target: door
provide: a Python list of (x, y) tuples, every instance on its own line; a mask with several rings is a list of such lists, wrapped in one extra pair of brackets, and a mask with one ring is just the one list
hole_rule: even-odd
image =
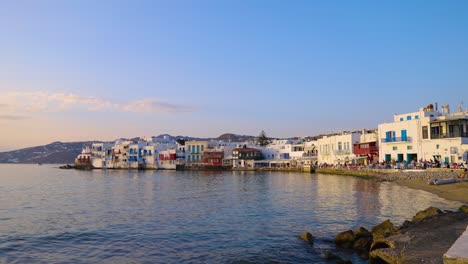
[(387, 162), (391, 162), (391, 154), (385, 154), (385, 161)]
[(402, 141), (407, 141), (407, 130), (401, 130), (401, 137)]
[(403, 154), (397, 154), (397, 160), (398, 162), (402, 162), (403, 160)]

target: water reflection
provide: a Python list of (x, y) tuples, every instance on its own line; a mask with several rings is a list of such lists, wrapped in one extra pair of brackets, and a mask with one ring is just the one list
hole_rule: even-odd
[[(227, 263), (243, 261), (262, 262), (302, 263), (307, 262), (324, 263), (320, 255), (324, 250), (333, 249), (333, 244), (320, 239), (312, 248), (297, 239), (297, 235), (305, 231), (310, 231), (322, 238), (332, 237), (336, 232), (363, 225), (368, 227), (388, 218), (398, 223), (431, 205), (446, 208), (456, 208), (459, 204), (446, 201), (426, 192), (417, 191), (387, 183), (379, 183), (343, 176), (269, 172), (260, 173), (246, 172), (202, 172), (98, 170), (90, 171), (59, 170), (50, 166), (18, 165), (0, 165), (0, 262), (45, 262), (49, 263), (72, 262), (153, 262), (176, 263), (184, 262)], [(356, 263), (363, 262), (355, 256), (349, 256)]]

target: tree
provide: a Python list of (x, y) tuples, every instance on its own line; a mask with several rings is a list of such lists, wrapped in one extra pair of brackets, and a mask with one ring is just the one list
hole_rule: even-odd
[(265, 132), (262, 130), (259, 135), (257, 141), (257, 143), (258, 145), (263, 147), (268, 145), (270, 142), (270, 141), (267, 136)]

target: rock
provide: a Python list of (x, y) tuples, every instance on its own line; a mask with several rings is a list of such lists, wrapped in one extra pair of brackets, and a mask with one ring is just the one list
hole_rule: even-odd
[(395, 233), (396, 229), (393, 224), (390, 220), (387, 220), (372, 228), (372, 236), (374, 241), (381, 238), (384, 238), (390, 235), (391, 234)]
[(352, 264), (352, 262), (348, 260), (343, 260), (340, 256), (336, 255), (333, 253), (327, 251), (327, 252), (324, 253), (324, 258), (328, 260), (335, 260), (337, 264)]
[(468, 213), (468, 206), (466, 205), (462, 205), (459, 209), (459, 211), (466, 213)]
[(355, 239), (357, 239), (365, 237), (370, 237), (372, 236), (371, 232), (369, 232), (366, 228), (362, 227), (360, 227), (352, 232), (354, 232)]
[(412, 224), (413, 224), (411, 221), (405, 220), (403, 224), (401, 225), (400, 229), (404, 229), (408, 227)]
[(74, 169), (75, 167), (71, 165), (67, 164), (62, 166), (58, 167), (61, 169)]
[(305, 232), (300, 235), (300, 238), (310, 244), (313, 244), (315, 238), (312, 234), (308, 232)]
[(434, 207), (430, 207), (422, 211), (420, 211), (412, 218), (412, 222), (418, 222), (428, 217), (441, 214), (444, 213), (439, 209)]
[(404, 251), (405, 247), (411, 239), (410, 236), (406, 235), (399, 234), (394, 236), (393, 236), (376, 240), (373, 242), (370, 248), (369, 258), (369, 263), (401, 263), (403, 257), (401, 253)]
[(352, 248), (353, 244), (355, 240), (354, 232), (351, 230), (347, 230), (349, 231), (342, 232), (336, 235), (335, 238), (335, 244), (344, 248)]
[(358, 251), (361, 252), (367, 251), (368, 252), (372, 243), (372, 237), (368, 236), (370, 237), (361, 237), (356, 240), (353, 244), (353, 249)]

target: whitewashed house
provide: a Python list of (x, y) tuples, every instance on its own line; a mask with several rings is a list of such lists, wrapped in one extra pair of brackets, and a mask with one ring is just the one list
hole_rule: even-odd
[(437, 111), (439, 110), (430, 103), (427, 107), (421, 108), (416, 112), (394, 115), (393, 122), (385, 123), (379, 125), (379, 146), (380, 158), (386, 161), (407, 162), (424, 160), (429, 161), (431, 160), (446, 163), (460, 163), (465, 162), (464, 155), (468, 150), (468, 111), (459, 110), (452, 114), (448, 105), (442, 106), (442, 111)]
[(352, 164), (356, 163), (356, 157), (353, 152), (353, 146), (360, 141), (360, 137), (361, 133), (357, 132), (344, 132), (338, 135), (325, 136), (317, 140), (318, 146), (318, 155), (317, 159), (319, 164), (342, 164), (340, 165), (348, 164)]
[(93, 167), (98, 168), (107, 168), (108, 165), (111, 160), (110, 161), (110, 157), (111, 149), (113, 144), (111, 143), (93, 143), (91, 147), (91, 163)]

